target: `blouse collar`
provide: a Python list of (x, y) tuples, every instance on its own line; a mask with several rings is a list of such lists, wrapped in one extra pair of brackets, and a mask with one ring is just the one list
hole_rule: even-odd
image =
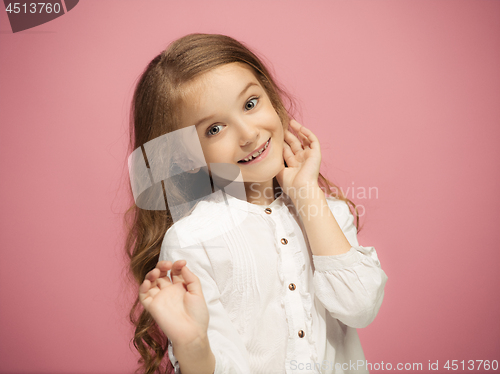
[(244, 200), (235, 197), (220, 190), (210, 195), (204, 200), (208, 202), (220, 203), (224, 203), (226, 198), (229, 206), (239, 210), (261, 215), (266, 213), (266, 209), (270, 209), (273, 211), (279, 211), (287, 207), (288, 205), (293, 204), (290, 199), (286, 194), (282, 192), (271, 204), (267, 205), (261, 205), (250, 203)]

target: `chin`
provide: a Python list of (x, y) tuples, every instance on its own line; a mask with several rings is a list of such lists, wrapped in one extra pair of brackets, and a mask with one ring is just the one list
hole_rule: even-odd
[(244, 182), (253, 183), (265, 183), (271, 181), (269, 180), (273, 180), (281, 169), (280, 170), (273, 172), (267, 172), (262, 174), (258, 176), (254, 175), (249, 176), (245, 176), (245, 174), (241, 175), (243, 176), (243, 180)]
[(269, 179), (265, 180), (264, 180), (260, 178), (245, 178), (245, 176), (243, 176), (243, 182), (246, 183), (263, 183), (267, 181)]

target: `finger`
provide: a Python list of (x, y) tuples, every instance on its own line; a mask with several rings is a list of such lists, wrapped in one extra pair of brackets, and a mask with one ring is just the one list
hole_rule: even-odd
[(290, 127), (298, 134), (300, 134), (300, 129), (304, 126), (302, 125), (295, 120), (293, 119), (291, 120), (290, 121)]
[(311, 143), (309, 139), (302, 133), (300, 133), (299, 132), (298, 137), (301, 142), (304, 149), (305, 149), (309, 148)]
[(145, 279), (141, 285), (139, 287), (139, 296), (140, 296), (147, 293), (151, 287), (151, 283), (149, 280)]
[(297, 134), (298, 139), (302, 141), (303, 142), (309, 142), (309, 141), (308, 137), (304, 135), (305, 134), (301, 131), (303, 127), (302, 126), (301, 130), (298, 131)]
[(154, 297), (159, 291), (158, 287), (152, 285), (152, 283), (148, 280), (144, 280), (144, 281), (139, 287), (139, 297), (141, 301), (149, 297)]
[(182, 267), (182, 273), (184, 280), (185, 280), (188, 292), (201, 296), (203, 296), (201, 284), (198, 277), (193, 273), (189, 270), (187, 266)]
[(299, 132), (299, 129), (303, 126), (295, 120), (293, 119), (291, 119), (290, 122), (290, 127), (296, 131)]
[(140, 285), (139, 290), (139, 299), (144, 308), (147, 308), (152, 299), (151, 298), (147, 293), (147, 291), (149, 288), (150, 283), (148, 284), (145, 282), (150, 282), (146, 280)]
[(179, 282), (183, 282), (184, 280), (182, 276), (182, 268), (186, 265), (186, 261), (184, 260), (177, 260), (172, 266), (172, 268), (170, 274), (172, 281), (173, 285)]
[(302, 126), (301, 124), (296, 121), (297, 120), (292, 119), (291, 121), (290, 119), (290, 126), (296, 133), (300, 133), (300, 129)]
[(295, 120), (291, 120), (290, 122), (291, 126), (297, 133), (297, 137), (301, 140), (304, 145), (310, 145), (312, 141), (308, 135), (310, 134), (314, 135), (311, 130), (300, 124), (296, 121)]
[(168, 277), (164, 277), (162, 278), (158, 278), (157, 281), (157, 286), (160, 290), (163, 289), (172, 285), (172, 283)]
[(287, 129), (284, 134), (284, 138), (285, 142), (289, 145), (293, 153), (296, 154), (301, 151), (303, 150), (302, 145), (298, 138), (289, 131)]
[(166, 277), (166, 276), (168, 272), (172, 267), (172, 262), (170, 261), (161, 261), (157, 263), (156, 268), (158, 268), (160, 271), (160, 277)]
[(156, 268), (162, 270), (166, 268), (171, 268), (172, 264), (172, 262), (170, 261), (159, 261), (156, 266)]
[(285, 142), (284, 141), (283, 148), (283, 157), (288, 167), (294, 167), (298, 166), (298, 163), (293, 152), (292, 151), (289, 145)]
[(312, 149), (319, 149), (320, 147), (319, 140), (313, 132), (309, 129), (303, 126), (300, 129), (301, 134), (306, 138), (307, 138), (309, 143), (309, 147)]
[[(165, 281), (166, 280), (170, 281), (166, 275), (168, 273), (160, 271), (160, 268), (156, 267), (155, 268), (146, 274), (145, 279), (146, 279), (151, 282), (151, 287), (156, 287), (161, 279)], [(160, 267), (164, 267), (166, 265), (164, 265)]]
[(308, 145), (309, 143), (309, 139), (303, 134), (299, 132), (300, 133), (294, 134), (292, 133), (299, 141), (300, 142), (302, 146)]
[(152, 288), (151, 289), (152, 284), (149, 280), (145, 279), (143, 283), (140, 285), (139, 290), (139, 299), (143, 306), (147, 309), (149, 305), (154, 298), (156, 294), (161, 291), (156, 287)]
[(161, 273), (159, 269), (155, 268), (154, 268), (146, 274), (145, 279), (149, 280), (152, 283), (154, 283), (158, 277), (159, 277)]

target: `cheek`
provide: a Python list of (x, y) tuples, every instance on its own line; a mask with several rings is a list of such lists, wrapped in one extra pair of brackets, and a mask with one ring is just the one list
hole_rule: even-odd
[(273, 110), (269, 111), (266, 117), (266, 121), (269, 125), (269, 129), (273, 131), (275, 136), (280, 137), (283, 142), (284, 136), (284, 132), (283, 125), (280, 118), (277, 113)]
[(207, 163), (231, 163), (235, 152), (234, 141), (228, 138), (223, 141), (213, 142), (208, 146), (202, 147), (204, 153), (205, 159)]
[(202, 146), (202, 148), (205, 160), (207, 164), (208, 166), (208, 164), (217, 162), (217, 160), (213, 157), (217, 154), (213, 152), (213, 147), (209, 146)]
[(280, 143), (282, 144), (284, 141), (284, 130), (280, 121), (280, 126), (279, 133)]
[(276, 123), (276, 131), (277, 137), (280, 143), (281, 146), (281, 148), (284, 141), (284, 129), (280, 119), (279, 120), (279, 116), (278, 119)]

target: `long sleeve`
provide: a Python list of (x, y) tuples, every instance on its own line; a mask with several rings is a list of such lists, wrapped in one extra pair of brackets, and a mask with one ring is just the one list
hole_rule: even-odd
[[(200, 280), (210, 316), (208, 331), (208, 338), (216, 363), (215, 373), (292, 374), (311, 365), (326, 362), (343, 364), (365, 359), (356, 331), (349, 326), (360, 327), (369, 323), (375, 315), (382, 299), (385, 276), (379, 266), (375, 251), (358, 245), (353, 218), (344, 202), (327, 198), (330, 208), (352, 246), (351, 252), (338, 256), (323, 256), (311, 258), (312, 255), (292, 201), (284, 193), (267, 206), (251, 204), (233, 197), (214, 194), (199, 203), (192, 213), (174, 224), (165, 235), (159, 260), (186, 260), (189, 268)], [(178, 366), (174, 350), (170, 349), (169, 356), (174, 366)]]
[(330, 256), (312, 256), (315, 270), (313, 279), (316, 296), (333, 317), (350, 327), (359, 328), (365, 327), (373, 321), (382, 303), (387, 277), (381, 267), (374, 247), (360, 247), (357, 240), (357, 230), (353, 223), (354, 218), (345, 202), (329, 198), (327, 202), (338, 223), (352, 247), (349, 252), (340, 255)]
[[(218, 287), (214, 279), (213, 270), (206, 252), (202, 245), (193, 245), (188, 247), (182, 248), (179, 244), (177, 233), (181, 235), (190, 234), (174, 226), (168, 230), (163, 241), (159, 261), (165, 260), (174, 262), (181, 259), (186, 260), (188, 268), (200, 279), (204, 296), (206, 301), (210, 317), (208, 331), (208, 337), (211, 349), (215, 357), (216, 365), (215, 370), (215, 374), (233, 373), (250, 373), (246, 349), (242, 340), (226, 311), (220, 301), (220, 295)], [(178, 367), (177, 360), (171, 348), (169, 351), (170, 359), (174, 367)]]

